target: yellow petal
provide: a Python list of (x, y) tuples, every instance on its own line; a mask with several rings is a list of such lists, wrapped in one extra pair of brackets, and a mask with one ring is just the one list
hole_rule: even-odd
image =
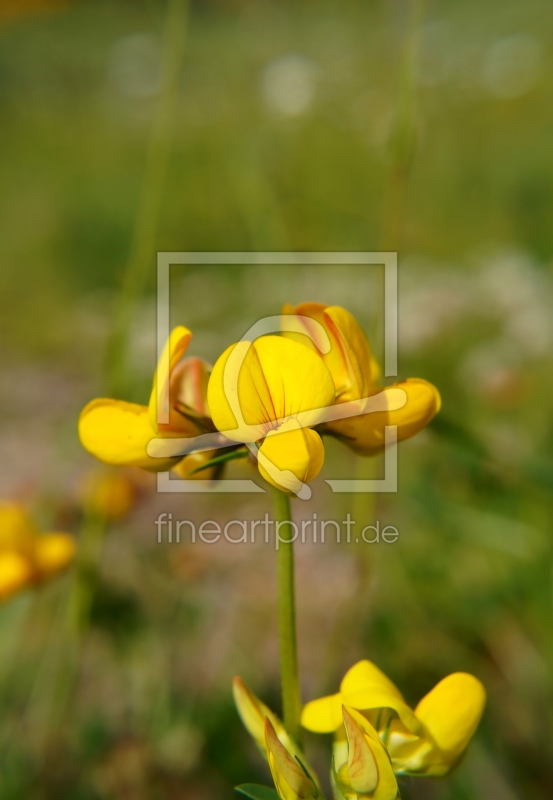
[(395, 693), (377, 690), (370, 689), (366, 690), (360, 690), (346, 695), (342, 695), (343, 701), (349, 707), (365, 712), (382, 709), (389, 709), (395, 712), (408, 730), (414, 733), (418, 733), (421, 728), (420, 722), (413, 712), (405, 702), (399, 699)]
[(282, 800), (315, 800), (321, 796), (316, 785), (306, 774), (298, 762), (281, 743), (268, 717), (265, 721), (265, 743), (269, 765), (277, 792)]
[(191, 357), (182, 360), (172, 371), (170, 382), (170, 389), (172, 401), (177, 407), (181, 408), (186, 412), (196, 414), (201, 417), (210, 417), (207, 401), (207, 390), (211, 366), (201, 358)]
[(8, 551), (17, 552), (24, 556), (31, 557), (34, 546), (34, 538), (38, 531), (23, 509), (15, 503), (5, 502), (0, 502), (0, 553)]
[(178, 458), (159, 459), (148, 456), (146, 449), (149, 443), (156, 435), (150, 424), (148, 408), (136, 404), (105, 398), (99, 398), (90, 402), (82, 411), (79, 420), (79, 436), (84, 447), (97, 458), (108, 464), (136, 466), (155, 471), (166, 471), (178, 462)]
[(244, 725), (263, 754), (266, 755), (265, 719), (268, 719), (282, 744), (290, 753), (300, 755), (301, 751), (289, 735), (280, 720), (246, 685), (238, 676), (233, 679), (233, 695), (238, 712)]
[(254, 694), (239, 677), (235, 677), (233, 681), (233, 695), (237, 709), (244, 725), (262, 752), (265, 753), (265, 719), (268, 718), (272, 720), (274, 716), (270, 709), (257, 698)]
[(325, 310), (325, 315), (328, 321), (329, 328), (334, 330), (336, 339), (340, 348), (344, 353), (344, 360), (348, 367), (348, 381), (344, 388), (336, 387), (339, 394), (339, 401), (345, 402), (368, 396), (374, 388), (374, 371), (378, 368), (372, 356), (368, 340), (364, 332), (353, 315), (344, 308), (337, 306), (330, 306)]
[[(315, 352), (323, 354), (328, 347), (328, 343), (326, 337), (330, 339), (329, 333), (326, 327), (324, 317), (324, 312), (327, 307), (325, 304), (312, 301), (299, 304), (295, 307), (290, 304), (285, 304), (282, 309), (282, 315), (294, 315), (303, 317), (305, 319), (299, 321), (301, 328), (305, 330), (305, 334), (286, 331), (284, 335), (303, 344)], [(310, 319), (315, 320), (322, 328), (326, 336), (323, 333), (319, 327), (311, 324)], [(339, 354), (334, 352), (333, 357), (339, 359)], [(330, 340), (331, 349), (332, 352), (332, 340)]]
[(342, 695), (340, 693), (333, 695), (324, 697), (307, 703), (303, 709), (301, 717), (301, 724), (306, 729), (316, 733), (329, 733), (334, 732), (340, 728), (343, 723), (342, 712)]
[(332, 377), (321, 359), (307, 347), (291, 339), (277, 336), (264, 336), (251, 343), (241, 342), (228, 348), (216, 362), (208, 385), (208, 404), (216, 427), (230, 438), (237, 441), (257, 441), (277, 426), (276, 422), (300, 414), (303, 427), (313, 426), (323, 419), (326, 408), (333, 405), (335, 393)]
[[(305, 334), (286, 331), (284, 335), (289, 338), (302, 343), (322, 358), (331, 374), (335, 385), (335, 390), (338, 394), (353, 381), (357, 382), (348, 352), (339, 331), (326, 315), (327, 306), (317, 302), (307, 302), (294, 307), (287, 304), (283, 308), (283, 315), (294, 315), (300, 317), (299, 323)], [(326, 353), (327, 347), (327, 338), (331, 348)]]
[(343, 695), (348, 695), (355, 692), (363, 690), (375, 690), (388, 692), (396, 695), (397, 698), (403, 701), (403, 697), (397, 688), (389, 678), (374, 664), (368, 660), (363, 660), (358, 662), (348, 670), (341, 683), (340, 690)]
[(360, 714), (353, 709), (344, 708), (344, 722), (348, 736), (349, 749), (348, 764), (348, 770), (350, 781), (352, 776), (351, 755), (352, 736), (356, 736), (357, 753), (361, 759), (367, 758), (367, 769), (363, 772), (363, 767), (358, 763), (357, 778), (360, 782), (357, 791), (363, 791), (360, 787), (361, 781), (366, 780), (369, 787), (369, 774), (367, 753), (359, 739), (359, 733), (363, 736), (367, 747), (370, 751), (376, 770), (377, 779), (373, 789), (363, 790), (374, 800), (395, 800), (398, 794), (398, 786), (390, 758), (378, 734), (371, 724)]
[(370, 746), (361, 728), (345, 707), (343, 707), (343, 719), (348, 742), (348, 763), (349, 783), (354, 791), (362, 793), (373, 793), (378, 783), (378, 768)]
[(72, 536), (64, 533), (50, 533), (37, 537), (35, 543), (35, 556), (34, 560), (39, 579), (44, 579), (50, 577), (64, 569), (73, 561), (75, 554), (75, 542)]
[(416, 732), (420, 729), (420, 725), (413, 712), (405, 702), (401, 694), (397, 688), (378, 667), (368, 660), (363, 660), (354, 665), (345, 675), (340, 688), (343, 703), (349, 707), (363, 711), (368, 711), (382, 709), (390, 709), (396, 712), (409, 731)]
[(5, 600), (13, 594), (29, 585), (33, 581), (34, 572), (33, 568), (28, 559), (16, 552), (2, 552), (0, 555), (0, 600)]
[[(155, 372), (149, 404), (150, 425), (154, 431), (166, 429), (173, 430), (183, 430), (183, 424), (186, 428), (186, 423), (183, 418), (175, 409), (175, 398), (170, 395), (171, 378), (173, 373), (186, 351), (192, 336), (191, 332), (183, 326), (179, 326), (173, 329), (164, 347)], [(167, 415), (167, 420), (160, 424), (158, 420), (158, 407), (160, 412)]]
[(322, 468), (324, 461), (324, 447), (320, 436), (314, 431), (309, 428), (296, 428), (283, 432), (278, 429), (269, 433), (259, 449), (259, 470), (262, 477), (271, 484), (288, 493), (298, 492), (298, 481), (307, 483), (315, 478)]
[(399, 719), (392, 719), (388, 726), (386, 741), (386, 746), (393, 763), (394, 771), (398, 774), (427, 775), (431, 762), (435, 763), (437, 758), (439, 764), (442, 757), (430, 740), (425, 737), (424, 728), (420, 730), (421, 735), (410, 733)]
[(472, 675), (465, 673), (454, 673), (444, 679), (428, 694), (420, 702), (414, 712), (439, 748), (447, 755), (448, 762), (452, 766), (467, 746), (479, 723), (485, 706), (486, 692), (481, 682)]
[(438, 390), (430, 383), (422, 379), (412, 378), (382, 390), (384, 395), (389, 391), (396, 388), (402, 389), (407, 395), (406, 403), (401, 409), (371, 413), (325, 423), (324, 430), (338, 436), (356, 452), (362, 455), (374, 455), (384, 448), (385, 426), (397, 425), (398, 442), (412, 437), (428, 424), (440, 409), (441, 401)]
[[(285, 335), (306, 343), (309, 336), (309, 346), (313, 349), (317, 347), (333, 378), (338, 402), (346, 402), (368, 396), (374, 388), (379, 371), (378, 366), (372, 356), (368, 339), (353, 315), (341, 306), (326, 306), (320, 303), (308, 302), (294, 307), (286, 305), (283, 310), (283, 314), (294, 314), (304, 318), (303, 325), (306, 331), (306, 336), (289, 332)], [(323, 340), (319, 329), (308, 322), (311, 318), (322, 326), (331, 342), (330, 351), (324, 354), (322, 346)]]

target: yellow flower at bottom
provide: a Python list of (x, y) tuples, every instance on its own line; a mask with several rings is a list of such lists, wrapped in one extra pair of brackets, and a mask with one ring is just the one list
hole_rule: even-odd
[[(331, 372), (335, 386), (337, 404), (346, 403), (381, 394), (387, 402), (388, 410), (373, 412), (327, 422), (321, 425), (320, 432), (335, 436), (361, 455), (369, 456), (380, 452), (385, 445), (384, 432), (385, 426), (397, 426), (397, 440), (401, 441), (413, 436), (429, 423), (439, 410), (441, 403), (439, 392), (433, 385), (423, 379), (411, 378), (381, 389), (377, 382), (380, 372), (378, 365), (372, 354), (367, 337), (353, 315), (341, 306), (327, 306), (321, 303), (307, 302), (294, 307), (286, 304), (282, 314), (300, 316), (305, 333), (287, 333), (285, 336), (300, 340), (322, 359)], [(404, 407), (394, 410), (392, 399), (395, 389), (402, 389), (407, 396)], [(326, 353), (321, 353), (323, 343), (321, 333), (325, 333), (330, 342), (330, 350)], [(320, 328), (314, 326), (312, 320), (319, 324)]]
[(260, 472), (267, 481), (278, 488), (290, 493), (297, 491), (298, 486), (313, 479), (321, 469), (324, 459), (324, 448), (319, 435), (311, 429), (323, 419), (328, 408), (334, 404), (335, 391), (331, 374), (322, 360), (304, 345), (287, 338), (276, 336), (263, 336), (252, 343), (243, 341), (229, 347), (216, 362), (208, 386), (208, 404), (216, 427), (234, 442), (259, 443), (258, 457)]
[(389, 756), (378, 734), (369, 721), (353, 709), (343, 706), (342, 711), (346, 739), (337, 741), (333, 749), (333, 781), (336, 795), (353, 800), (365, 798), (372, 800), (395, 800), (398, 794), (398, 785)]
[(280, 719), (248, 688), (240, 678), (236, 677), (233, 683), (233, 693), (237, 709), (244, 725), (254, 740), (261, 754), (267, 759), (277, 791), (281, 800), (318, 800), (321, 796), (317, 778), (308, 763), (302, 751), (288, 733)]
[(270, 720), (265, 719), (265, 737), (267, 756), (269, 766), (277, 792), (281, 800), (319, 800), (321, 794), (315, 781), (298, 760), (292, 756), (279, 740)]
[[(371, 724), (355, 710), (342, 708), (345, 739), (338, 741), (334, 749), (333, 765), (331, 773), (336, 800), (395, 800), (398, 790), (397, 783), (389, 757), (381, 740)], [(318, 780), (302, 751), (290, 736), (277, 716), (251, 692), (239, 678), (235, 678), (233, 690), (236, 705), (245, 727), (253, 738), (263, 756), (267, 759), (278, 795), (283, 800), (316, 800), (322, 796)]]
[(68, 566), (74, 558), (75, 548), (73, 537), (65, 533), (51, 533), (41, 534), (18, 505), (6, 502), (0, 502), (0, 599), (6, 599), (18, 591), (48, 579)]
[(302, 724), (306, 729), (320, 733), (335, 732), (339, 741), (345, 739), (342, 721), (342, 706), (358, 710), (374, 726), (389, 752), (396, 774), (435, 776), (444, 776), (457, 765), (478, 725), (484, 709), (486, 697), (485, 689), (478, 679), (468, 673), (455, 673), (446, 677), (424, 697), (412, 712), (397, 688), (371, 661), (361, 661), (349, 670), (341, 684), (339, 693), (310, 702), (303, 709)]

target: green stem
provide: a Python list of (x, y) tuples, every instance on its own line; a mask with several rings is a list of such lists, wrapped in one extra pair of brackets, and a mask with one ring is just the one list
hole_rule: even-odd
[(382, 250), (398, 251), (402, 242), (408, 184), (412, 163), (417, 144), (418, 133), (417, 114), (418, 116), (416, 76), (418, 57), (418, 33), (425, 9), (425, 0), (407, 0), (406, 12), (409, 16), (408, 28), (399, 65), (398, 81), (396, 97), (395, 120), (390, 140), (389, 169), (384, 194), (384, 205), (382, 225)]
[(178, 106), (179, 80), (185, 44), (187, 13), (187, 0), (169, 0), (167, 6), (162, 57), (160, 97), (150, 136), (131, 249), (114, 315), (114, 325), (106, 354), (107, 389), (110, 396), (125, 396), (129, 390), (129, 379), (127, 359), (130, 327), (136, 307), (155, 265), (156, 244), (161, 214), (163, 197), (170, 160), (173, 128)]
[[(283, 541), (283, 529), (278, 540), (278, 611), (282, 704), (284, 725), (292, 737), (299, 743), (301, 738), (300, 718), (301, 712), (301, 702), (298, 667), (295, 607), (294, 564), (294, 546), (293, 539)], [(289, 496), (278, 489), (273, 488), (275, 520), (281, 523), (291, 523), (292, 519)]]

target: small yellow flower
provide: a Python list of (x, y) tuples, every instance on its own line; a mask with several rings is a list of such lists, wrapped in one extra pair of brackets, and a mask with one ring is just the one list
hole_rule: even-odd
[[(267, 759), (278, 795), (283, 800), (317, 800), (322, 797), (318, 779), (301, 750), (290, 736), (277, 716), (251, 692), (239, 678), (234, 679), (234, 696), (239, 713), (246, 728), (253, 738), (263, 756)], [(370, 723), (355, 710), (343, 708), (345, 737), (335, 746), (332, 773), (335, 795), (338, 800), (355, 800), (365, 798), (372, 800), (395, 800), (399, 791), (390, 759), (380, 738)]]
[(311, 429), (324, 418), (327, 407), (334, 405), (335, 392), (332, 376), (323, 360), (303, 344), (281, 336), (264, 336), (252, 342), (242, 341), (228, 348), (217, 360), (210, 378), (208, 389), (208, 402), (215, 426), (231, 440), (246, 443), (259, 442), (258, 460), (260, 472), (263, 478), (278, 488), (290, 493), (297, 492), (302, 482), (310, 482), (319, 472), (324, 462), (324, 448), (319, 434)]
[[(175, 457), (155, 458), (147, 454), (147, 446), (153, 438), (190, 438), (214, 430), (207, 405), (206, 396), (209, 366), (199, 358), (183, 359), (192, 335), (187, 328), (180, 326), (173, 330), (166, 345), (155, 373), (150, 401), (148, 406), (107, 398), (99, 398), (91, 401), (82, 411), (79, 420), (79, 436), (84, 447), (101, 461), (114, 465), (138, 466), (151, 471), (165, 471), (177, 466), (182, 477), (212, 478), (208, 470), (191, 475), (189, 473), (208, 461), (213, 455), (212, 451)], [(164, 409), (168, 422), (158, 423), (158, 408)], [(162, 364), (169, 364), (169, 379), (163, 383)]]
[[(424, 379), (410, 378), (383, 389), (377, 384), (380, 373), (379, 367), (372, 354), (367, 337), (352, 314), (342, 307), (326, 305), (314, 302), (308, 302), (296, 306), (286, 305), (283, 310), (284, 315), (294, 314), (304, 318), (303, 323), (307, 335), (287, 332), (286, 337), (299, 339), (322, 359), (332, 374), (338, 404), (354, 401), (381, 393), (391, 399), (395, 389), (402, 389), (406, 395), (406, 402), (404, 406), (395, 410), (373, 412), (327, 422), (320, 426), (321, 432), (336, 436), (361, 455), (373, 455), (384, 448), (384, 426), (397, 426), (397, 441), (404, 440), (414, 435), (427, 425), (439, 410), (441, 402), (438, 390)], [(320, 328), (308, 324), (311, 319), (319, 323), (330, 340), (330, 350), (325, 355)], [(388, 408), (394, 407), (390, 401)]]
[(478, 725), (484, 709), (486, 696), (485, 689), (479, 680), (467, 673), (455, 673), (448, 676), (420, 701), (414, 711), (409, 708), (398, 689), (374, 664), (366, 660), (358, 663), (347, 672), (341, 684), (339, 693), (310, 702), (303, 709), (302, 724), (306, 729), (320, 733), (335, 732), (338, 743), (345, 738), (342, 708), (355, 709), (374, 726), (388, 751), (396, 774), (431, 776), (443, 776), (449, 773), (459, 762)]
[(121, 470), (109, 470), (100, 472), (96, 469), (87, 475), (82, 486), (81, 493), (83, 506), (102, 519), (107, 520), (115, 520), (123, 518), (131, 511), (135, 500), (136, 490), (135, 486), (129, 477)]
[(255, 695), (237, 676), (233, 683), (233, 693), (238, 712), (246, 728), (254, 740), (260, 752), (268, 762), (277, 791), (281, 800), (316, 800), (322, 796), (316, 776), (308, 764), (302, 751), (286, 730), (279, 718), (263, 703)]
[(0, 600), (6, 599), (18, 591), (48, 579), (67, 567), (74, 558), (75, 548), (73, 537), (65, 533), (53, 533), (41, 534), (32, 523), (22, 509), (14, 503), (0, 502)]

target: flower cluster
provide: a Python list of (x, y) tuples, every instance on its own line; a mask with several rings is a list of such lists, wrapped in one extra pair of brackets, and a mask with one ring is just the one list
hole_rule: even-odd
[[(303, 709), (302, 724), (305, 729), (318, 733), (334, 733), (331, 775), (334, 797), (338, 800), (396, 800), (399, 794), (397, 775), (441, 777), (452, 771), (461, 759), (482, 715), (486, 697), (484, 688), (478, 679), (467, 673), (455, 673), (446, 677), (419, 702), (414, 711), (408, 706), (396, 686), (371, 662), (364, 660), (353, 666), (346, 674), (337, 694), (310, 702)], [(282, 800), (319, 800), (322, 796), (317, 777), (298, 746), (291, 738), (280, 721), (237, 677), (234, 683), (235, 702), (245, 726), (268, 761), (278, 797)], [(245, 785), (237, 790), (255, 800), (265, 796), (259, 787)]]
[(0, 600), (6, 599), (22, 589), (41, 583), (63, 570), (74, 559), (75, 549), (73, 537), (65, 533), (51, 533), (41, 534), (20, 506), (3, 501), (0, 505)]
[[(323, 435), (335, 437), (363, 457), (380, 453), (386, 445), (386, 426), (396, 426), (398, 442), (420, 431), (440, 409), (440, 396), (434, 385), (415, 377), (384, 388), (379, 384), (380, 371), (367, 338), (355, 318), (344, 308), (312, 302), (282, 309), (280, 335), (266, 334), (233, 344), (218, 358), (213, 368), (198, 358), (184, 358), (192, 334), (185, 327), (176, 328), (169, 338), (155, 374), (148, 407), (102, 397), (89, 403), (80, 415), (80, 439), (89, 451), (108, 464), (137, 466), (154, 471), (176, 470), (183, 477), (216, 478), (227, 459), (253, 454), (262, 478), (285, 493), (303, 496), (303, 487), (320, 473), (324, 460)], [(459, 763), (479, 722), (485, 703), (485, 689), (476, 678), (463, 672), (446, 676), (412, 711), (394, 684), (370, 661), (361, 661), (348, 671), (337, 693), (306, 704), (300, 722), (310, 732), (335, 734), (331, 774), (335, 800), (395, 800), (399, 795), (397, 775), (444, 777)], [(240, 716), (268, 763), (276, 790), (246, 784), (237, 790), (253, 800), (322, 800), (321, 784), (289, 730), (297, 731), (292, 715), (285, 714), (290, 730), (238, 679), (234, 682), (234, 695)], [(286, 608), (293, 609), (293, 571), (289, 560), (286, 575)], [(299, 692), (292, 698), (293, 666), (287, 665), (288, 704), (300, 710)], [(295, 648), (294, 633), (287, 616), (280, 635)]]
[[(422, 429), (440, 409), (440, 397), (436, 388), (425, 380), (412, 378), (382, 389), (378, 382), (380, 372), (365, 334), (355, 319), (346, 309), (312, 302), (282, 309), (282, 335), (268, 335), (231, 345), (218, 359), (213, 368), (199, 358), (183, 358), (192, 335), (184, 326), (173, 329), (155, 374), (149, 406), (102, 398), (91, 401), (80, 415), (79, 434), (84, 447), (107, 464), (139, 466), (154, 471), (176, 470), (182, 477), (212, 479), (218, 475), (227, 456), (217, 456), (217, 450), (189, 447), (184, 456), (175, 452), (175, 444), (207, 434), (219, 433), (216, 446), (235, 456), (248, 453), (245, 444), (256, 457), (260, 473), (268, 482), (290, 494), (298, 493), (302, 485), (316, 477), (324, 462), (323, 434), (336, 437), (360, 455), (374, 455), (385, 447), (385, 426), (397, 426), (397, 440), (407, 439)], [(158, 457), (152, 457), (148, 448), (153, 439), (167, 444)], [(159, 408), (165, 411), (166, 422), (157, 422)], [(168, 379), (163, 379), (162, 364), (168, 365)]]

